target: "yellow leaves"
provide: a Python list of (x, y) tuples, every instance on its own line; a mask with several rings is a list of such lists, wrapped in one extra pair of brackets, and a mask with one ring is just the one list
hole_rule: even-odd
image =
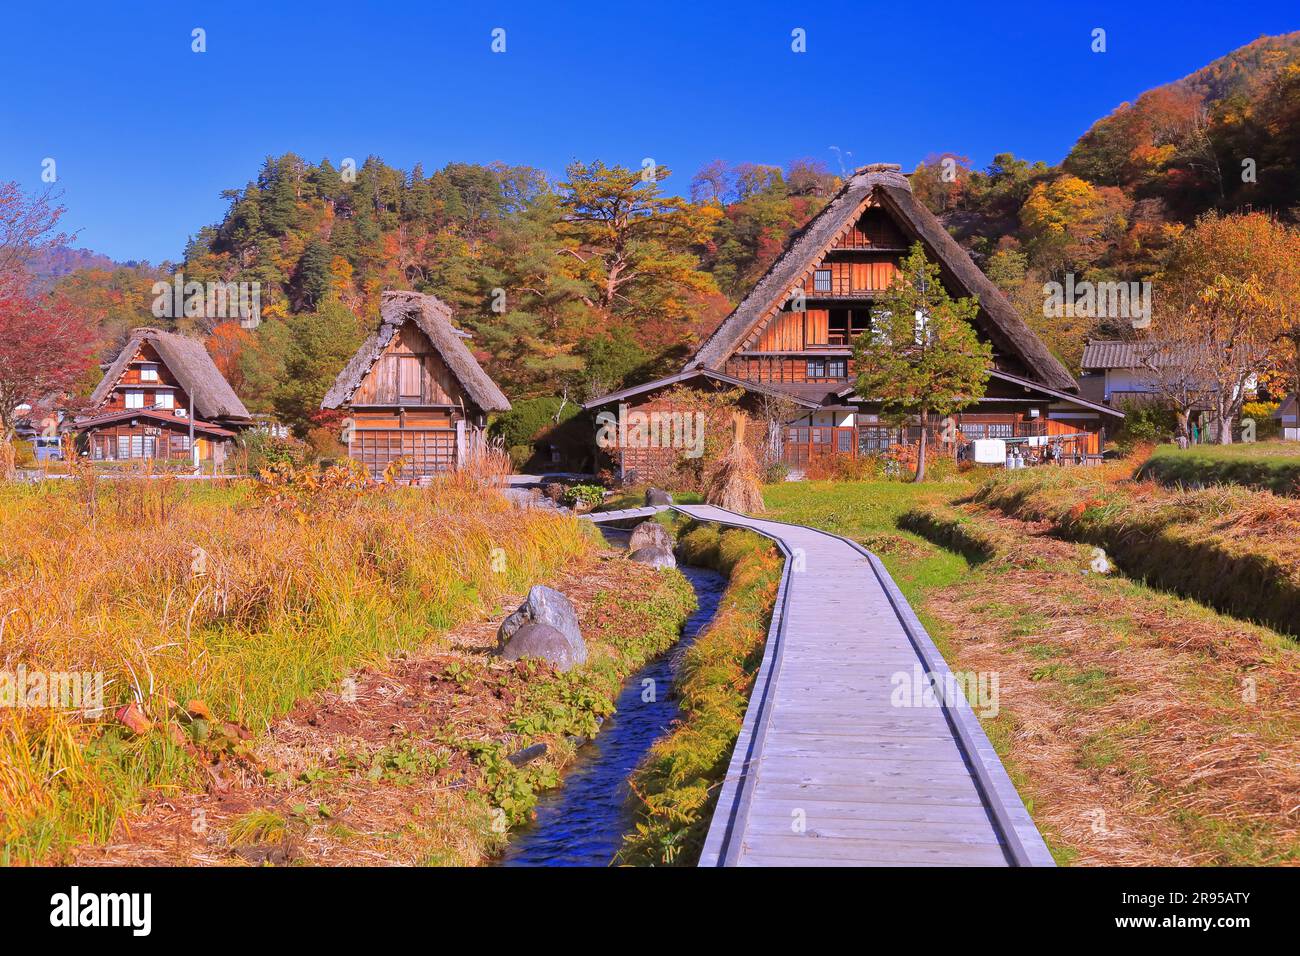
[(1145, 166), (1151, 169), (1159, 169), (1163, 167), (1177, 155), (1177, 147), (1171, 143), (1160, 146), (1143, 144), (1136, 147), (1130, 152), (1130, 158), (1134, 164)]
[(1097, 206), (1097, 191), (1091, 184), (1075, 176), (1066, 175), (1047, 183), (1040, 183), (1033, 188), (1021, 211), (1022, 222), (1030, 231), (1064, 234), (1067, 226), (1087, 217)]
[(277, 296), (276, 300), (262, 305), (260, 311), (261, 319), (283, 319), (287, 317), (288, 313), (288, 304), (286, 300)]
[(341, 256), (334, 256), (330, 264), (331, 282), (331, 287), (341, 300), (352, 291), (354, 270), (347, 259)]

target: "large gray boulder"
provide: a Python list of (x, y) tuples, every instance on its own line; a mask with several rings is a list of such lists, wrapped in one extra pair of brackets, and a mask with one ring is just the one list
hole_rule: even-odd
[(646, 506), (672, 505), (673, 501), (672, 496), (667, 492), (658, 488), (651, 487), (647, 489), (645, 496), (645, 502)]
[(628, 544), (628, 549), (633, 552), (646, 547), (651, 547), (671, 551), (674, 545), (673, 537), (664, 526), (653, 520), (647, 520), (636, 526), (631, 533)]
[(512, 661), (527, 658), (541, 659), (550, 663), (560, 671), (567, 671), (586, 660), (586, 649), (580, 638), (577, 647), (560, 630), (548, 624), (532, 622), (521, 625), (501, 651), (502, 658)]
[(631, 561), (656, 568), (676, 568), (676, 561), (672, 551), (655, 546), (647, 546), (633, 551), (628, 555)]
[(528, 624), (546, 625), (561, 634), (569, 646), (571, 656), (576, 663), (584, 663), (587, 657), (587, 650), (580, 631), (577, 615), (572, 605), (562, 593), (543, 585), (535, 585), (530, 589), (524, 602), (501, 623), (498, 632), (498, 651), (503, 654), (521, 629)]

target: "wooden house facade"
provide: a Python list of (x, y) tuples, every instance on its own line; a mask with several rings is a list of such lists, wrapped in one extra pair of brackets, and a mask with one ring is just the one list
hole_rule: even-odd
[[(1117, 410), (1079, 396), (1077, 382), (1021, 319), (1012, 305), (912, 192), (908, 180), (894, 164), (877, 164), (859, 168), (819, 214), (791, 238), (784, 251), (738, 306), (700, 346), (681, 374), (592, 400), (587, 408), (637, 407), (654, 401), (666, 389), (687, 384), (713, 388), (721, 376), (752, 390), (777, 391), (793, 402), (774, 442), (784, 462), (797, 469), (818, 454), (874, 455), (894, 444), (912, 444), (919, 438), (920, 422), (902, 428), (883, 421), (879, 403), (856, 393), (852, 340), (872, 327), (872, 309), (895, 281), (900, 263), (912, 244), (920, 241), (952, 296), (977, 298), (976, 333), (994, 350), (984, 398), (955, 417), (956, 431), (929, 424), (941, 450), (955, 455), (976, 438), (999, 438), (1065, 445), (1074, 457), (1099, 454), (1107, 432), (1124, 416)], [(660, 479), (676, 457), (671, 449), (618, 449), (612, 455), (624, 469), (635, 459), (640, 478)]]
[(435, 297), (413, 292), (384, 292), (381, 298), (381, 325), (342, 371), (321, 407), (347, 412), (345, 431), (350, 456), (364, 464), (377, 479), (394, 459), (403, 459), (402, 478), (414, 480), (459, 467), (482, 441), (488, 413), (509, 410), (511, 404), (485, 373), (465, 344), (467, 336), (452, 325), (450, 308)]
[(229, 455), (238, 433), (251, 424), (250, 414), (215, 365), (201, 341), (153, 328), (136, 328), (91, 396), (89, 412), (76, 419), (73, 426), (85, 453), (95, 461), (164, 460), (205, 460), (219, 466)]

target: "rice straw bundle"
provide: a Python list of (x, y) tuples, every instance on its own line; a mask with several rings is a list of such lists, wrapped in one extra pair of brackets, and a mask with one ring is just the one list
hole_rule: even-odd
[(706, 503), (744, 514), (758, 514), (766, 511), (758, 480), (759, 471), (757, 462), (752, 453), (743, 441), (745, 422), (743, 416), (733, 415), (734, 438), (731, 447), (717, 463), (706, 485), (705, 496)]

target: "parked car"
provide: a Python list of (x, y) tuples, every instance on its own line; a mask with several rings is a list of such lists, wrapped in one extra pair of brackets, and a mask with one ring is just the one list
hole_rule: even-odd
[(50, 461), (63, 461), (63, 456), (60, 436), (35, 436), (31, 438), (35, 460), (39, 463)]

